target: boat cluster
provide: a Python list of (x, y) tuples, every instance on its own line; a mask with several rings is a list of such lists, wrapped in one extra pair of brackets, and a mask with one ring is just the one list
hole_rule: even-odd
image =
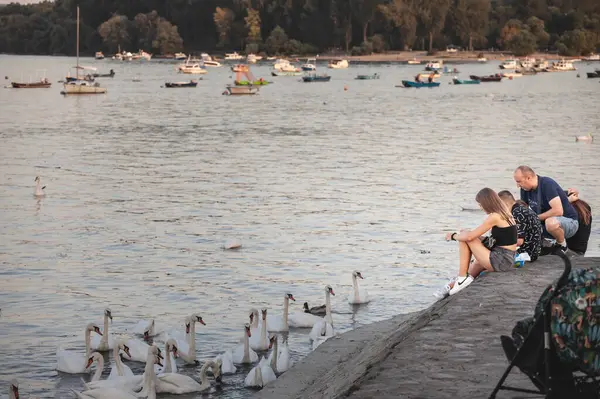
[[(61, 346), (56, 350), (57, 370), (64, 373), (79, 374), (89, 373), (92, 365), (96, 364), (96, 369), (89, 382), (83, 381), (83, 391), (72, 391), (80, 399), (129, 399), (143, 397), (154, 398), (157, 393), (183, 394), (209, 391), (212, 385), (208, 375), (209, 369), (216, 384), (221, 383), (223, 375), (236, 374), (239, 365), (254, 365), (243, 380), (246, 387), (261, 388), (275, 380), (292, 366), (288, 345), (282, 334), (289, 332), (290, 328), (309, 329), (308, 337), (314, 349), (334, 335), (334, 325), (332, 315), (331, 296), (336, 294), (331, 286), (327, 284), (324, 288), (325, 304), (313, 308), (305, 301), (303, 311), (289, 312), (290, 301), (296, 301), (292, 293), (284, 293), (283, 298), (283, 310), (281, 314), (270, 314), (266, 308), (259, 310), (252, 308), (248, 314), (249, 322), (243, 325), (243, 334), (238, 344), (212, 359), (204, 362), (199, 371), (198, 380), (179, 373), (177, 368), (183, 365), (199, 366), (196, 348), (196, 324), (207, 325), (200, 314), (194, 313), (186, 317), (182, 328), (169, 330), (158, 328), (154, 319), (140, 320), (128, 335), (115, 335), (109, 329), (114, 316), (110, 309), (105, 309), (103, 330), (95, 323), (87, 324), (84, 331), (84, 352), (66, 349)], [(354, 306), (370, 302), (367, 291), (356, 280), (364, 278), (361, 272), (355, 270), (352, 274), (353, 290), (348, 297), (348, 302)], [(112, 352), (113, 359), (108, 376), (102, 380), (105, 365), (102, 352)], [(145, 364), (143, 373), (136, 376), (126, 362), (137, 362)], [(10, 383), (9, 399), (19, 398), (17, 379)], [(36, 187), (36, 195), (43, 195), (41, 187)]]

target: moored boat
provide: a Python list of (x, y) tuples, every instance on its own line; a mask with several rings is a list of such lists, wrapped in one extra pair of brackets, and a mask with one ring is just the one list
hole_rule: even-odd
[(523, 75), (536, 75), (538, 72), (532, 67), (533, 68), (525, 69), (518, 69), (514, 71), (520, 73)]
[(200, 64), (200, 60), (193, 59), (189, 56), (185, 63), (179, 65), (178, 68), (179, 72), (186, 74), (205, 74), (208, 72), (204, 66)]
[(271, 73), (272, 76), (299, 76), (303, 75), (303, 72), (301, 70), (295, 71), (280, 71), (275, 70), (271, 71)]
[(181, 61), (186, 59), (187, 57), (185, 53), (184, 53), (179, 52), (174, 54), (174, 59), (177, 60)]
[(347, 60), (343, 59), (339, 59), (335, 60), (331, 60), (328, 64), (328, 68), (335, 69), (345, 69), (349, 67), (349, 64)]
[(596, 70), (593, 72), (587, 72), (587, 77), (590, 78), (600, 78), (600, 70)]
[(51, 83), (45, 78), (44, 78), (39, 81), (35, 82), (29, 82), (25, 83), (21, 82), (11, 82), (11, 86), (14, 88), (47, 88), (51, 87)]
[(229, 95), (254, 95), (258, 93), (259, 89), (259, 88), (252, 85), (242, 86), (233, 86), (230, 85), (226, 86), (226, 91), (222, 94)]
[(477, 80), (481, 82), (499, 82), (502, 80), (503, 76), (499, 74), (495, 74), (497, 75), (480, 76), (474, 75), (470, 75), (470, 79), (475, 80)]
[(225, 56), (225, 60), (229, 61), (230, 60), (242, 60), (244, 57), (240, 55), (236, 52), (232, 53), (226, 53)]
[(95, 59), (97, 60), (101, 60), (105, 58), (104, 54), (100, 51), (99, 51), (95, 53)]
[(380, 77), (381, 76), (377, 73), (375, 73), (371, 75), (357, 75), (356, 80), (370, 80), (379, 79)]
[(430, 72), (422, 72), (416, 75), (415, 79), (418, 80), (426, 80), (431, 77), (434, 78), (438, 78), (442, 75), (438, 72), (440, 71), (434, 71)]
[(304, 71), (315, 71), (316, 69), (316, 58), (308, 58), (306, 63), (301, 65), (301, 69)]
[(462, 80), (457, 78), (453, 78), (453, 82), (455, 85), (470, 84), (480, 84), (480, 81), (478, 80)]
[(191, 80), (188, 82), (166, 82), (165, 85), (166, 88), (185, 88), (196, 87), (198, 83), (197, 81)]
[(95, 78), (100, 77), (108, 77), (113, 78), (115, 75), (115, 73), (113, 69), (110, 69), (109, 73), (104, 74), (98, 73), (94, 73), (91, 75)]
[(209, 67), (220, 67), (223, 65), (222, 64), (214, 59), (209, 55), (206, 53), (201, 53), (201, 58), (204, 66)]
[(411, 88), (432, 87), (438, 87), (440, 86), (440, 82), (422, 82), (412, 81), (402, 80), (402, 85), (406, 88)]
[(412, 65), (416, 65), (421, 63), (420, 59), (419, 61), (416, 57), (412, 59), (407, 61), (407, 64)]
[(503, 73), (502, 76), (506, 78), (511, 79), (519, 77), (522, 77), (523, 75), (522, 73), (518, 72), (515, 69), (515, 72), (514, 72)]
[(517, 67), (517, 61), (513, 59), (508, 59), (501, 63), (499, 66), (500, 69), (516, 69)]
[(425, 69), (427, 71), (436, 71), (443, 68), (443, 61), (441, 60), (435, 60), (426, 64)]
[(328, 82), (331, 80), (331, 76), (325, 74), (319, 75), (318, 75), (314, 73), (312, 74), (308, 74), (302, 77), (303, 81), (306, 82)]

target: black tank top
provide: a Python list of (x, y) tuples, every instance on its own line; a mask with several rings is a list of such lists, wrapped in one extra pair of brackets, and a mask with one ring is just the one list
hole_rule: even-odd
[(517, 229), (516, 225), (511, 225), (506, 227), (500, 227), (494, 226), (491, 231), (491, 235), (495, 241), (495, 246), (509, 246), (517, 244)]

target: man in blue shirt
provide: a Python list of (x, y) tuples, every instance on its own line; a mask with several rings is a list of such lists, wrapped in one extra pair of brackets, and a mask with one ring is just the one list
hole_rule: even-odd
[(567, 248), (566, 239), (573, 237), (577, 232), (579, 225), (577, 212), (569, 202), (568, 197), (564, 190), (552, 179), (548, 177), (538, 176), (529, 166), (519, 166), (514, 173), (514, 179), (520, 189), (520, 195), (522, 200), (527, 203), (536, 214), (544, 225), (544, 228), (547, 233), (556, 239), (556, 242), (565, 252)]

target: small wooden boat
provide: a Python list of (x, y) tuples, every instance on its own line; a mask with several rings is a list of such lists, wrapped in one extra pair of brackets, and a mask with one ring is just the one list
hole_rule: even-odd
[(453, 82), (455, 85), (464, 84), (480, 84), (480, 81), (478, 80), (462, 80), (457, 78), (453, 78)]
[(302, 78), (304, 82), (328, 82), (331, 80), (331, 76), (324, 74), (320, 75), (314, 74), (309, 74), (302, 77)]
[(431, 87), (438, 87), (440, 86), (440, 82), (420, 82), (412, 81), (402, 80), (402, 83), (403, 87), (408, 88), (412, 88)]
[(198, 83), (197, 81), (192, 80), (188, 82), (166, 82), (165, 85), (166, 88), (179, 88), (196, 87)]
[(470, 75), (470, 79), (475, 80), (477, 80), (481, 82), (499, 82), (502, 80), (503, 76), (498, 74), (494, 75), (482, 76), (473, 75)]
[(225, 95), (254, 95), (258, 93), (259, 91), (259, 87), (256, 87), (252, 85), (244, 86), (234, 86), (228, 85), (226, 88), (225, 92), (222, 93)]
[(593, 72), (587, 72), (587, 77), (590, 78), (600, 78), (600, 70), (596, 70)]
[(96, 78), (97, 77), (109, 77), (111, 78), (115, 76), (115, 73), (113, 69), (111, 69), (109, 73), (104, 74), (96, 73), (92, 74), (92, 76)]
[(19, 83), (21, 82), (11, 82), (11, 86), (14, 88), (47, 88), (51, 87), (51, 83), (46, 79), (45, 78), (37, 82)]
[(237, 80), (233, 83), (237, 86), (248, 86), (252, 85), (257, 86), (264, 86), (269, 84), (272, 83), (261, 78), (262, 79), (252, 81), (244, 80)]
[(375, 73), (371, 75), (357, 75), (356, 80), (370, 80), (379, 79), (380, 77), (381, 76), (377, 73)]
[(413, 60), (409, 60), (408, 59), (407, 64), (412, 65), (417, 65), (421, 63), (421, 61), (416, 58), (411, 59)]
[(276, 71), (271, 71), (271, 75), (276, 77), (279, 76), (299, 76), (303, 75), (303, 72), (301, 70), (295, 71), (280, 71), (274, 70)]
[(503, 73), (502, 76), (506, 78), (511, 79), (524, 76), (522, 75), (524, 74), (514, 71), (516, 72)]

